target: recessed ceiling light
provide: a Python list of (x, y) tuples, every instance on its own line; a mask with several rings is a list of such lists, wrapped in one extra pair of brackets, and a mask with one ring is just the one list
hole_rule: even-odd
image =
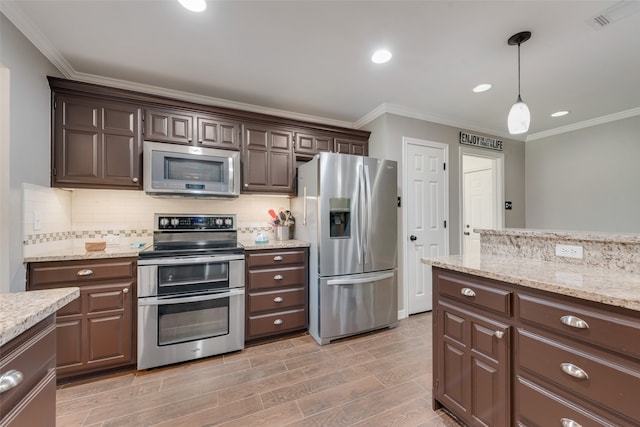
[(493, 86), (490, 84), (481, 84), (473, 88), (473, 92), (478, 93), (484, 92), (489, 90)]
[(205, 10), (206, 8), (206, 1), (204, 0), (178, 0), (181, 5), (187, 9), (194, 12), (201, 12)]
[(570, 111), (563, 110), (562, 111), (558, 111), (551, 114), (551, 117), (559, 117), (564, 116), (570, 113), (568, 112)]
[(377, 63), (375, 64), (380, 64), (388, 62), (391, 58), (392, 56), (391, 52), (385, 49), (381, 49), (374, 52), (371, 58), (372, 62)]

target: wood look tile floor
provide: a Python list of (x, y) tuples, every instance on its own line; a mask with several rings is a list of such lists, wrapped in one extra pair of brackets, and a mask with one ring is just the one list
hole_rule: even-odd
[(57, 427), (93, 426), (278, 426), (459, 426), (454, 420), (441, 411), (432, 411), (432, 341), (431, 312), (401, 320), (397, 328), (383, 330), (340, 340), (321, 347), (306, 333), (280, 340), (250, 346), (238, 352), (146, 371), (124, 373), (89, 382), (63, 385), (57, 389)]

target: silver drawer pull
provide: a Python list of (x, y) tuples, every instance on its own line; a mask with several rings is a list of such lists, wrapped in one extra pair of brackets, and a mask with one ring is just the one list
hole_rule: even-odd
[(568, 375), (578, 379), (585, 380), (589, 378), (588, 374), (582, 369), (575, 365), (570, 363), (561, 363), (560, 367), (562, 371)]
[(279, 303), (283, 302), (284, 300), (283, 298), (278, 296), (279, 297), (275, 297), (273, 300), (274, 302)]
[(281, 319), (277, 319), (272, 323), (275, 325), (279, 325), (283, 324), (283, 320)]
[(3, 374), (0, 378), (0, 393), (7, 391), (15, 387), (20, 384), (23, 380), (24, 377), (21, 371), (15, 370), (10, 370)]
[(283, 257), (278, 255), (279, 256), (274, 256), (273, 260), (276, 261), (282, 261), (283, 259)]
[(568, 326), (575, 328), (582, 329), (588, 329), (589, 327), (588, 323), (585, 321), (575, 316), (569, 315), (565, 315), (560, 318), (561, 323)]
[(283, 280), (283, 276), (279, 274), (274, 276), (274, 280)]
[(494, 336), (498, 338), (499, 339), (500, 339), (504, 336), (504, 332), (502, 331), (495, 331), (494, 334)]
[(582, 427), (582, 425), (571, 419), (565, 418), (561, 418), (561, 423), (562, 427)]
[(94, 273), (92, 270), (88, 269), (84, 269), (77, 272), (77, 276), (88, 276), (93, 274)]
[(463, 295), (468, 297), (472, 297), (476, 296), (476, 294), (472, 289), (468, 288), (462, 288), (460, 292)]

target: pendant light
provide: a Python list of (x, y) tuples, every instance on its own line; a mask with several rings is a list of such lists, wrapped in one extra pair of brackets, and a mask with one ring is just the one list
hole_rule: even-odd
[(508, 115), (508, 129), (510, 134), (520, 134), (528, 131), (530, 123), (530, 112), (527, 105), (522, 100), (520, 93), (520, 45), (530, 39), (532, 32), (526, 31), (515, 34), (508, 39), (508, 45), (518, 45), (518, 96)]

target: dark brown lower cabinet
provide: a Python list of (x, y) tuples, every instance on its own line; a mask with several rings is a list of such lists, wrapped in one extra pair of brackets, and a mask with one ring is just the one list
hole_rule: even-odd
[(136, 312), (136, 270), (137, 262), (135, 258), (115, 258), (99, 260), (31, 263), (28, 269), (28, 289), (32, 290), (71, 286), (79, 286), (81, 296), (58, 311), (56, 325), (57, 347), (57, 374), (60, 379), (95, 373), (110, 369), (136, 364), (135, 330)]
[(600, 426), (640, 426), (640, 407), (638, 399), (640, 388), (640, 317), (636, 311), (528, 288), (433, 267), (434, 299), (434, 408), (444, 407), (468, 426), (550, 426), (573, 427)]
[(56, 408), (56, 393), (55, 344), (56, 340), (55, 325), (55, 315), (51, 315), (17, 337), (2, 346), (0, 350), (0, 375), (3, 379), (3, 385), (8, 376), (20, 375), (22, 380), (12, 387), (0, 393), (0, 426), (20, 427), (25, 426), (55, 426)]

